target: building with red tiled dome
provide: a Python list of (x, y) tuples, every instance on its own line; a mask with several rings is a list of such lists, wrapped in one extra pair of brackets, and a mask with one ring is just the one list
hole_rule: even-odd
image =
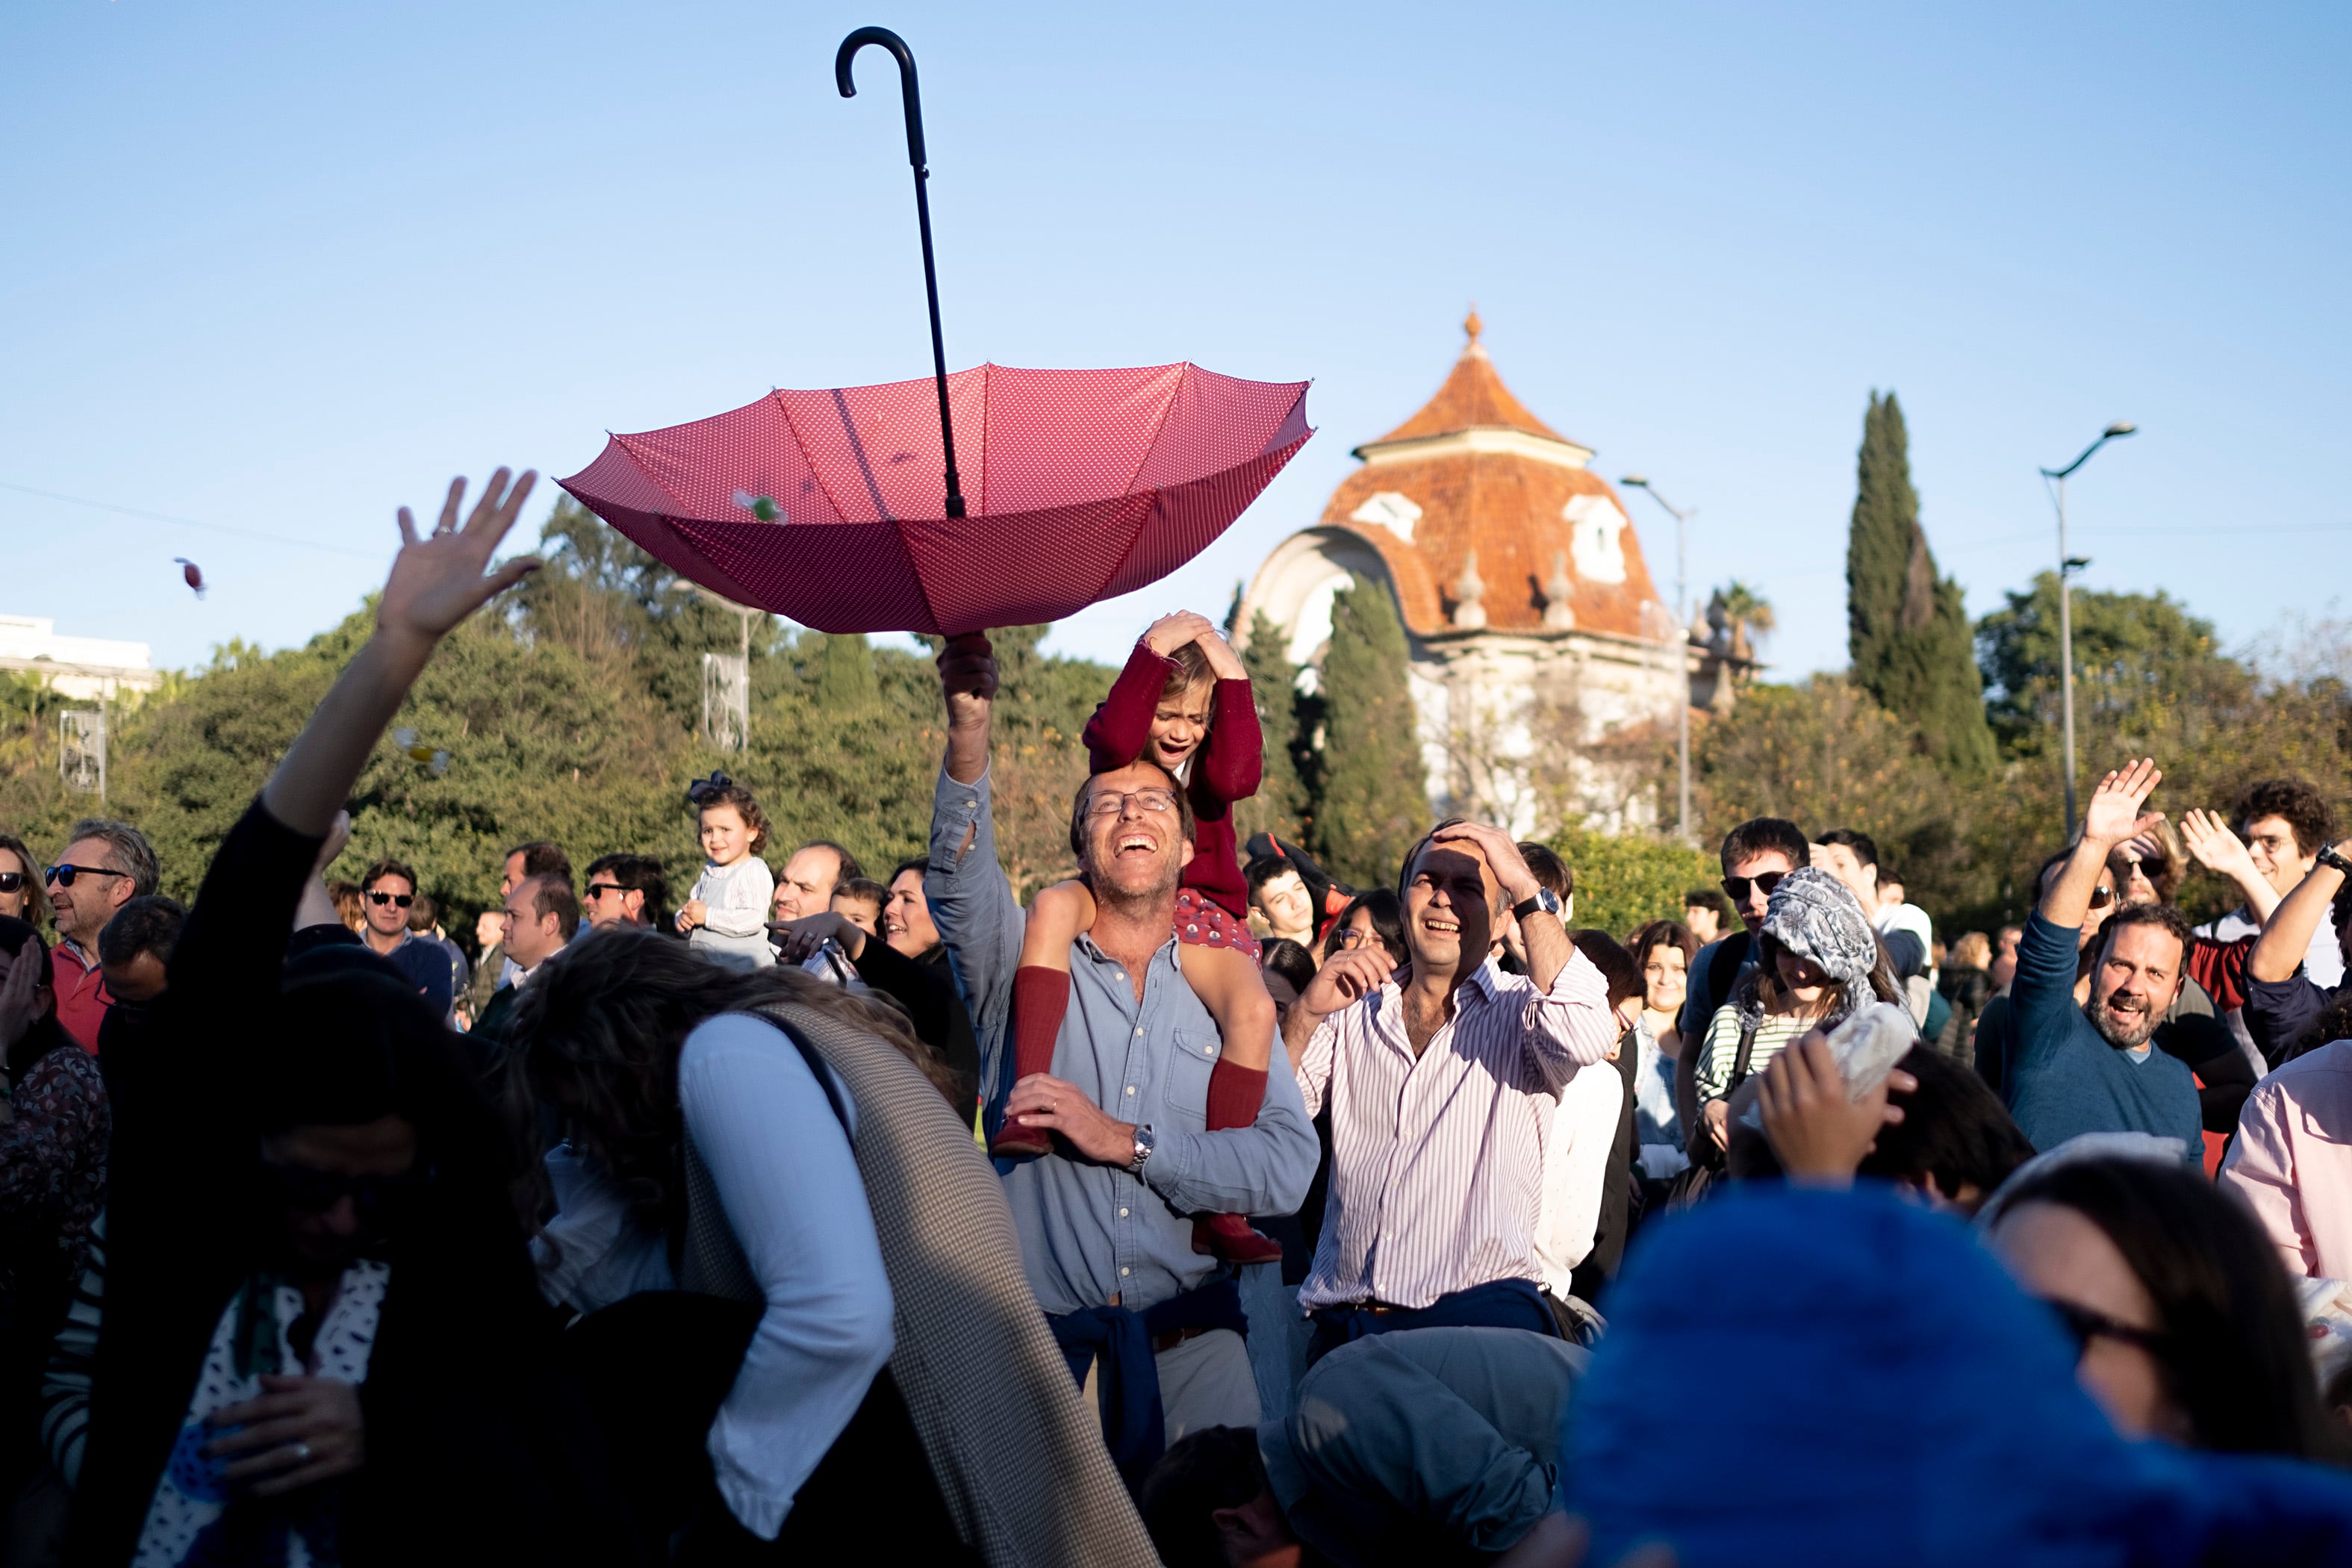
[(1436, 396), (1399, 427), (1354, 449), (1364, 464), (1335, 490), (1318, 523), (1282, 542), (1244, 590), (1236, 625), (1245, 632), (1260, 611), (1284, 634), (1290, 660), (1312, 670), (1328, 642), (1333, 595), (1357, 575), (1384, 585), (1394, 596), (1412, 654), (1412, 677), (1434, 808), (1485, 816), (1521, 833), (1547, 830), (1571, 815), (1615, 828), (1653, 825), (1659, 816), (1646, 786), (1662, 742), (1670, 743), (1676, 705), (1691, 691), (1713, 707), (1729, 700), (1732, 672), (1720, 656), (1685, 636), (1654, 584), (1620, 495), (1588, 467), (1594, 453), (1538, 420), (1506, 387), (1480, 340), (1481, 322), (1473, 311), (1464, 351)]

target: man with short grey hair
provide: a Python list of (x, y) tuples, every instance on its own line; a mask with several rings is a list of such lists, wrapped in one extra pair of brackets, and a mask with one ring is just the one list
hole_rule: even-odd
[(150, 843), (134, 826), (115, 819), (88, 818), (71, 825), (64, 849), (46, 872), (47, 890), (53, 906), (59, 940), (50, 953), (58, 1024), (85, 1051), (97, 1051), (100, 1027), (114, 999), (104, 984), (97, 938), (116, 911), (132, 899), (156, 893), (160, 880), (159, 861)]

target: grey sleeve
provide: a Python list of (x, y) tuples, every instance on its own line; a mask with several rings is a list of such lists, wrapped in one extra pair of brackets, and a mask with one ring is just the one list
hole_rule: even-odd
[(982, 1082), (989, 1082), (994, 1047), (1000, 1047), (1026, 921), (999, 862), (993, 836), (992, 774), (985, 773), (971, 784), (956, 784), (942, 769), (937, 783), (925, 880), (925, 898), (950, 958), (955, 983), (983, 1049)]

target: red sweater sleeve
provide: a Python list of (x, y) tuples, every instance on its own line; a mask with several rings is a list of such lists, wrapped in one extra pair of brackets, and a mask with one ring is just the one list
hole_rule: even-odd
[(1177, 667), (1174, 660), (1156, 654), (1139, 640), (1108, 694), (1087, 722), (1082, 737), (1089, 754), (1089, 772), (1098, 773), (1132, 764), (1145, 751), (1160, 698)]
[(1251, 682), (1244, 679), (1217, 680), (1213, 699), (1211, 727), (1196, 767), (1199, 782), (1218, 800), (1227, 804), (1254, 796), (1262, 780), (1263, 738), (1255, 711)]
[(2223, 1011), (2244, 1006), (2246, 997), (2245, 978), (2246, 965), (2258, 936), (2247, 936), (2227, 943), (2200, 936), (2193, 941), (2188, 961), (2189, 974), (2211, 995), (2216, 1007)]

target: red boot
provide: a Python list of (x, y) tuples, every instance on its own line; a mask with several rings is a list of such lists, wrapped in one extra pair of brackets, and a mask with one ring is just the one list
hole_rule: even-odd
[(1254, 1229), (1243, 1215), (1233, 1214), (1202, 1215), (1195, 1218), (1192, 1245), (1194, 1252), (1211, 1256), (1234, 1264), (1257, 1264), (1279, 1261), (1283, 1255), (1281, 1245)]
[[(1068, 974), (1048, 967), (1025, 965), (1017, 968), (1013, 989), (1013, 1025), (1015, 1061), (1014, 1082), (1050, 1070), (1058, 1032), (1067, 1008), (1070, 988)], [(1051, 1152), (1051, 1135), (1046, 1130), (1020, 1127), (1008, 1118), (989, 1145), (993, 1157), (1024, 1157), (1043, 1155)]]

